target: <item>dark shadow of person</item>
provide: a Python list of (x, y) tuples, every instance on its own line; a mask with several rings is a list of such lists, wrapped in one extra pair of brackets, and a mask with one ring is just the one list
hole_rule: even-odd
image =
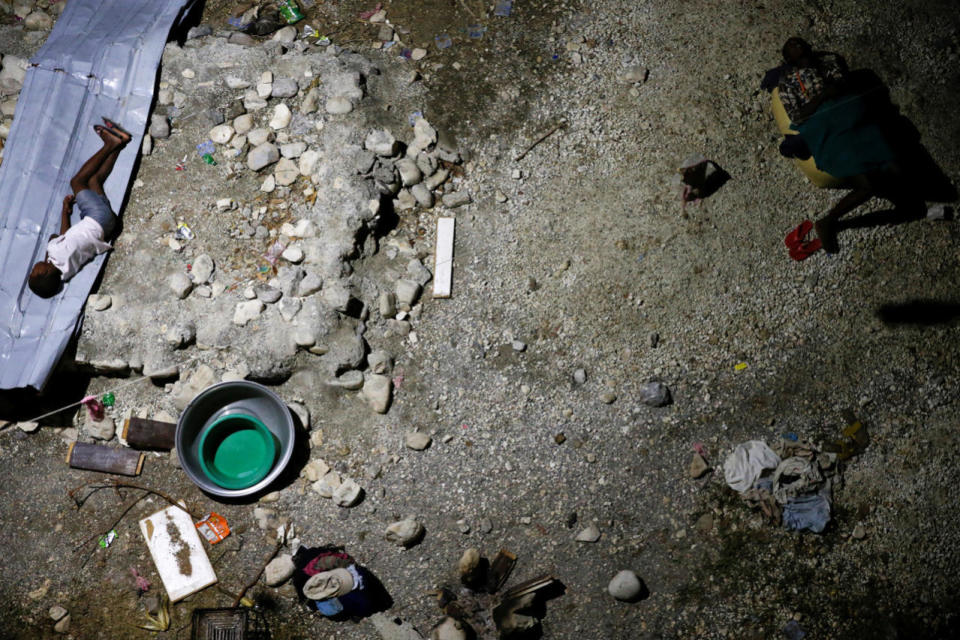
[(931, 326), (953, 324), (960, 318), (960, 303), (927, 299), (916, 299), (905, 302), (885, 304), (879, 307), (876, 314), (881, 321), (888, 325), (900, 325)]

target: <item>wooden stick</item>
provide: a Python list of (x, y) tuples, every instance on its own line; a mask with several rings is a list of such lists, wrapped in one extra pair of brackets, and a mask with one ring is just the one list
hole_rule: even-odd
[(530, 151), (558, 130), (566, 127), (567, 123), (564, 119), (541, 136), (530, 145), (519, 155), (513, 160), (516, 162), (522, 160)]
[(282, 547), (281, 543), (277, 542), (274, 548), (270, 554), (265, 560), (259, 570), (250, 582), (247, 583), (239, 592), (236, 596), (231, 606), (235, 608), (238, 606), (248, 590), (256, 584), (266, 567), (275, 557)]

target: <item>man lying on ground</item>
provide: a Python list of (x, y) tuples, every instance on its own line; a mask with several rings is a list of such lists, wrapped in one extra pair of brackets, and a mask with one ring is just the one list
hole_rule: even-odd
[[(130, 140), (130, 135), (115, 123), (104, 118), (106, 126), (96, 125), (95, 130), (103, 142), (103, 147), (85, 162), (70, 182), (73, 193), (63, 199), (60, 235), (52, 235), (48, 243), (45, 259), (32, 267), (28, 281), (30, 289), (38, 296), (48, 298), (56, 295), (64, 282), (69, 281), (88, 261), (112, 248), (107, 240), (111, 238), (118, 220), (103, 190), (103, 184), (112, 170), (120, 151)], [(74, 202), (79, 206), (81, 220), (71, 227), (70, 215)]]
[(854, 188), (815, 223), (815, 229), (827, 253), (838, 253), (837, 223), (840, 218), (873, 197), (884, 197), (898, 206), (902, 204), (916, 204), (917, 198), (911, 197), (893, 151), (882, 130), (872, 116), (863, 95), (849, 89), (846, 66), (838, 55), (814, 52), (809, 44), (801, 38), (793, 37), (781, 49), (785, 64), (770, 72), (764, 82), (765, 87), (777, 86), (781, 102), (799, 135), (788, 136), (780, 148), (784, 155), (806, 159), (812, 155), (818, 169), (838, 178), (846, 179)]

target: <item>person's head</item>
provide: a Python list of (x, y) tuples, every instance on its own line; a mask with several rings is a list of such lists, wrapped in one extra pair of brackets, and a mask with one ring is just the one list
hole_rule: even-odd
[(782, 54), (785, 61), (789, 64), (796, 66), (802, 66), (807, 62), (812, 60), (812, 46), (800, 37), (792, 37), (787, 40), (782, 49)]
[(35, 264), (30, 272), (28, 280), (28, 285), (33, 292), (40, 297), (45, 298), (50, 298), (57, 294), (61, 287), (62, 282), (61, 278), (62, 274), (60, 270), (48, 261), (42, 261)]

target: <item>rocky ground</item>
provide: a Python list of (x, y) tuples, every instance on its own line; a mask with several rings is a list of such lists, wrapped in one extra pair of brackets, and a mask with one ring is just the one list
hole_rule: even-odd
[[(519, 556), (510, 584), (549, 572), (566, 587), (540, 611), (544, 638), (801, 638), (948, 638), (957, 636), (955, 487), (960, 475), (953, 453), (958, 372), (956, 223), (924, 219), (896, 225), (869, 215), (840, 235), (842, 253), (792, 262), (781, 240), (797, 223), (828, 208), (838, 193), (814, 189), (776, 150), (779, 140), (760, 81), (787, 36), (798, 34), (876, 72), (948, 180), (960, 179), (955, 90), (959, 80), (960, 19), (950, 2), (858, 3), (836, 0), (795, 3), (532, 3), (516, 0), (508, 17), (500, 3), (424, 1), (387, 4), (381, 16), (353, 1), (311, 4), (296, 32), (246, 39), (228, 24), (231, 3), (208, 1), (195, 36), (165, 50), (151, 135), (124, 211), (124, 226), (67, 365), (41, 398), (4, 397), (2, 451), (2, 637), (187, 637), (193, 608), (228, 605), (272, 549), (277, 525), (289, 522), (304, 545), (341, 544), (379, 577), (392, 599), (391, 612), (426, 633), (442, 616), (431, 590), (458, 584), (457, 560), (471, 546), (490, 558), (503, 547)], [(114, 430), (129, 414), (173, 420), (196, 392), (214, 381), (244, 377), (271, 385), (308, 423), (310, 448), (297, 477), (258, 501), (224, 504), (198, 491), (169, 455), (150, 454), (138, 483), (184, 499), (193, 509), (223, 513), (235, 533), (208, 551), (221, 583), (172, 607), (170, 632), (150, 633), (131, 567), (162, 589), (135, 521), (164, 506), (154, 497), (136, 505), (117, 527), (117, 541), (104, 550), (94, 538), (138, 492), (97, 492), (78, 509), (67, 491), (100, 478), (62, 463), (69, 440), (118, 442)], [(822, 534), (796, 533), (770, 523), (726, 486), (720, 466), (738, 442), (794, 435), (830, 443), (852, 417), (866, 425), (870, 444), (838, 466), (831, 522)], [(252, 590), (277, 638), (381, 638), (372, 622), (331, 622), (298, 607), (292, 586), (259, 582)], [(16, 56), (27, 58), (42, 43), (47, 22), (16, 3), (0, 28), (7, 127), (16, 90)], [(708, 200), (682, 207), (676, 168), (695, 152), (716, 160), (732, 179)], [(457, 219), (452, 298), (432, 299), (435, 219)], [(75, 409), (58, 413), (36, 429), (22, 422), (46, 410), (122, 386), (106, 421), (93, 424)], [(607, 583), (624, 568), (638, 574), (648, 594), (632, 604), (611, 598)], [(410, 516), (426, 529), (409, 549), (384, 539), (387, 527)], [(364, 489), (356, 504), (324, 497), (348, 478)], [(672, 403), (653, 407), (643, 399), (651, 380), (669, 387)], [(693, 480), (688, 468), (697, 443), (715, 471)], [(888, 203), (872, 200), (861, 212), (883, 212)], [(495, 637), (479, 616), (478, 638)]]

